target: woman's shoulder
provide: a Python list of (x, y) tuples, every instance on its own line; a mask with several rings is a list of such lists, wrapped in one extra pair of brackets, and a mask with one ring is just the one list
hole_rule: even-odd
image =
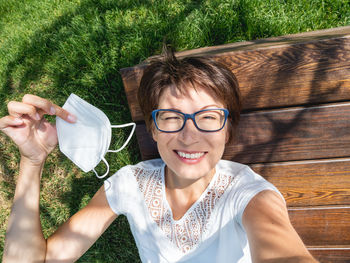
[(217, 171), (222, 174), (229, 175), (234, 179), (235, 190), (239, 190), (240, 191), (245, 188), (250, 188), (255, 189), (263, 187), (273, 190), (278, 190), (263, 177), (247, 165), (231, 161), (224, 160), (220, 160), (217, 166)]
[(126, 165), (119, 169), (115, 174), (128, 172), (136, 169), (155, 170), (160, 169), (165, 165), (162, 159), (158, 158), (160, 159), (154, 159), (143, 161), (140, 162), (136, 164), (132, 164)]
[(247, 165), (230, 161), (222, 160), (218, 163), (217, 168), (218, 172), (221, 174), (232, 177), (232, 184), (230, 190), (232, 197), (238, 198), (240, 195), (245, 196), (251, 197), (261, 191), (266, 190), (272, 190), (280, 194), (277, 188), (263, 177), (257, 173)]
[(127, 180), (127, 178), (133, 178), (138, 175), (143, 174), (149, 174), (157, 170), (161, 171), (165, 165), (162, 159), (151, 159), (153, 160), (142, 161), (136, 164), (133, 164), (127, 165), (121, 168), (114, 174), (108, 179), (113, 180), (119, 180), (116, 178), (124, 178), (124, 180)]
[(163, 160), (159, 158), (158, 159), (154, 159), (143, 161), (140, 162), (136, 164), (131, 166), (133, 168), (137, 168), (149, 170), (157, 170), (162, 168), (165, 164)]
[(247, 165), (242, 164), (230, 161), (223, 160), (218, 163), (220, 173), (230, 174), (233, 178), (231, 187), (229, 189), (227, 199), (230, 203), (238, 221), (240, 224), (242, 221), (242, 215), (246, 207), (253, 197), (255, 197), (257, 194), (266, 190), (270, 190), (277, 193), (283, 200), (283, 197), (276, 187), (260, 175), (255, 172)]
[(251, 173), (252, 171), (249, 166), (239, 163), (233, 161), (225, 160), (220, 160), (217, 165), (216, 168), (218, 173), (230, 175), (234, 177), (236, 177), (242, 174), (243, 173)]
[(131, 203), (139, 196), (139, 191), (143, 191), (144, 187), (148, 185), (155, 178), (154, 174), (155, 175), (161, 174), (164, 164), (161, 159), (153, 159), (155, 160), (143, 161), (133, 165), (127, 165), (121, 168), (114, 174), (112, 176), (105, 180), (104, 184), (107, 198), (110, 204), (114, 211), (118, 214), (122, 214), (128, 211)]

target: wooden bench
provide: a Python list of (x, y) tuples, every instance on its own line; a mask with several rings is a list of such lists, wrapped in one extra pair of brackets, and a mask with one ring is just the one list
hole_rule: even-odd
[[(177, 53), (178, 57), (195, 55), (209, 56), (228, 65), (238, 78), (243, 98), (244, 107), (236, 141), (226, 147), (223, 158), (247, 164), (279, 188), (286, 199), (292, 223), (310, 251), (321, 262), (350, 262), (350, 26), (329, 30), (325, 30), (286, 36), (198, 49)], [(155, 143), (147, 132), (137, 100), (137, 88), (146, 63), (121, 70), (123, 80), (133, 120), (137, 123), (137, 137), (143, 160), (159, 157)]]

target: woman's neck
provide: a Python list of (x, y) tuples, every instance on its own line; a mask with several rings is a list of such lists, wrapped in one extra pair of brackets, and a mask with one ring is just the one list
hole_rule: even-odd
[(166, 166), (165, 173), (165, 181), (166, 197), (171, 209), (173, 214), (173, 218), (176, 220), (180, 219), (193, 204), (199, 199), (202, 194), (207, 188), (215, 174), (215, 168), (209, 173), (198, 179), (194, 180), (183, 178), (177, 175), (173, 172)]

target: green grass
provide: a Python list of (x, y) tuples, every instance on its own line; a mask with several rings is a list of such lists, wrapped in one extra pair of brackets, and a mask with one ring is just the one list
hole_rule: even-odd
[[(135, 65), (150, 56), (159, 54), (164, 39), (179, 50), (185, 50), (240, 41), (341, 26), (350, 25), (350, 0), (251, 0), (173, 1), (77, 0), (0, 0), (0, 117), (7, 114), (6, 104), (11, 100), (20, 100), (25, 93), (32, 93), (42, 96), (62, 105), (70, 93), (75, 93), (103, 110), (114, 124), (127, 122), (131, 119), (119, 71), (120, 68)], [(86, 204), (102, 183), (92, 173), (84, 174), (60, 153), (56, 149), (47, 161), (42, 181), (41, 215), (45, 236), (49, 235), (65, 220)], [(79, 262), (138, 262), (139, 257), (125, 217), (120, 217), (82, 258)], [(0, 143), (0, 257), (2, 257), (3, 244), (7, 220), (13, 196), (18, 168), (19, 154), (16, 147), (1, 133)], [(111, 165), (111, 171), (116, 171), (124, 165), (137, 162), (141, 160), (135, 138), (127, 149), (117, 154), (108, 154), (107, 159)], [(111, 148), (116, 148), (120, 138), (127, 136), (127, 131), (116, 131)], [(99, 165), (98, 170), (103, 171), (103, 165)]]

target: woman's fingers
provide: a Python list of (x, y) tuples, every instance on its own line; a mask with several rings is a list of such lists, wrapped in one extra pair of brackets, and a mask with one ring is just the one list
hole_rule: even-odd
[(18, 126), (23, 124), (23, 120), (19, 118), (11, 116), (6, 116), (0, 119), (0, 130), (4, 129), (10, 126)]
[(55, 113), (55, 109), (52, 103), (48, 100), (31, 94), (27, 94), (23, 96), (22, 102), (26, 104), (32, 105), (36, 108), (41, 110), (46, 114), (54, 115)]
[(27, 115), (31, 118), (35, 120), (40, 120), (41, 118), (35, 107), (32, 105), (19, 102), (15, 101), (12, 101), (8, 103), (8, 111), (11, 116), (20, 118), (21, 116), (26, 114)]
[(51, 115), (55, 115), (61, 118), (66, 121), (73, 123), (76, 121), (76, 117), (60, 107), (58, 105), (54, 104), (48, 100), (31, 94), (26, 94), (23, 98), (23, 102), (27, 104), (30, 104), (41, 110), (40, 112), (41, 114), (43, 113)]
[(69, 122), (73, 123), (76, 121), (76, 117), (60, 107), (54, 104), (48, 100), (31, 94), (25, 94), (22, 100), (22, 103), (20, 102), (11, 101), (8, 105), (9, 114), (16, 117), (20, 117), (24, 114), (29, 115), (32, 119), (36, 120), (40, 120), (44, 114), (55, 115)]
[(55, 110), (55, 115), (61, 118), (66, 121), (70, 122), (71, 123), (75, 123), (77, 119), (75, 115), (72, 114), (60, 107), (54, 104), (53, 105), (53, 106)]

